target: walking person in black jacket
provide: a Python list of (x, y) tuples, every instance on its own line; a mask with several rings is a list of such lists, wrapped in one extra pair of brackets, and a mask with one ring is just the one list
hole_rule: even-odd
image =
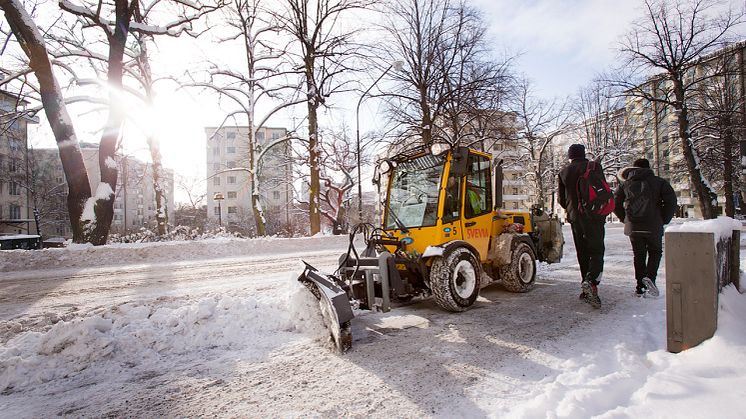
[[(558, 196), (559, 204), (566, 210), (567, 219), (570, 223), (578, 261), (581, 273), (581, 298), (596, 308), (600, 308), (601, 301), (598, 295), (598, 286), (602, 276), (604, 260), (604, 224), (605, 220), (580, 211), (577, 185), (587, 168), (589, 162), (585, 154), (585, 147), (581, 144), (572, 144), (568, 150), (568, 158), (571, 162), (559, 172), (558, 187)], [(597, 164), (597, 170), (603, 171), (600, 164)]]
[(677, 206), (676, 195), (669, 182), (655, 175), (650, 168), (650, 162), (643, 158), (635, 161), (632, 167), (623, 168), (618, 175), (621, 183), (615, 194), (615, 213), (624, 224), (624, 233), (629, 237), (633, 249), (635, 276), (637, 282), (636, 289), (637, 295), (641, 296), (645, 294), (655, 297), (659, 296), (659, 291), (655, 283), (662, 254), (662, 241), (664, 226), (670, 222)]

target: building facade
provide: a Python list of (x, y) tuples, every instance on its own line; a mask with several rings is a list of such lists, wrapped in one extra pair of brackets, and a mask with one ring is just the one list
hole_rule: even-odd
[[(226, 126), (221, 128), (209, 127), (205, 128), (206, 137), (207, 189), (208, 216), (212, 223), (222, 225), (232, 231), (237, 231), (249, 235), (253, 234), (255, 225), (251, 200), (252, 181), (249, 171), (249, 126)], [(257, 146), (255, 153), (265, 152), (258, 165), (259, 188), (260, 202), (265, 214), (268, 233), (272, 234), (280, 225), (290, 224), (291, 208), (293, 198), (291, 150), (289, 141), (282, 141), (288, 134), (286, 128), (271, 128), (267, 127), (258, 129), (256, 135)]]
[[(110, 233), (125, 234), (136, 232), (143, 228), (156, 230), (156, 211), (153, 181), (152, 164), (132, 157), (119, 155), (116, 160), (119, 172), (115, 194), (114, 211)], [(32, 151), (34, 172), (39, 190), (47, 197), (39, 206), (42, 223), (42, 232), (48, 236), (52, 235), (70, 237), (72, 233), (66, 207), (67, 187), (64, 173), (57, 149), (37, 149)], [(98, 144), (80, 143), (81, 151), (92, 191), (96, 190), (100, 177)], [(174, 174), (172, 170), (164, 168), (161, 183), (165, 195), (167, 215), (170, 219), (173, 213), (174, 185)]]
[[(744, 121), (746, 114), (746, 40), (729, 46), (699, 60), (698, 64), (688, 69), (685, 75), (685, 84), (697, 80), (698, 89), (691, 90), (687, 102), (690, 132), (699, 155), (703, 159), (723, 159), (724, 138), (718, 130), (718, 119), (724, 115), (729, 117), (731, 141), (730, 154), (746, 156), (746, 139)], [(658, 175), (669, 180), (676, 193), (680, 208), (678, 216), (698, 217), (702, 215), (686, 165), (679, 136), (677, 114), (671, 106), (665, 106), (658, 102), (630, 96), (626, 104), (626, 114), (635, 127), (635, 151), (648, 159)], [(722, 177), (722, 160), (720, 164), (711, 162), (702, 166), (716, 166), (703, 174), (718, 195), (718, 204), (721, 211), (725, 201)], [(671, 94), (671, 82), (661, 77), (654, 77), (641, 87), (652, 97), (663, 99)], [(742, 200), (746, 191), (746, 173), (740, 170), (736, 161), (734, 181), (741, 188), (734, 190), (737, 200)], [(717, 143), (707, 144), (708, 138), (718, 138)]]
[(9, 93), (0, 91), (0, 234), (36, 234), (36, 226), (34, 221), (32, 199), (30, 191), (31, 181), (28, 168), (28, 123), (38, 123), (38, 119), (24, 116), (22, 112), (26, 102)]

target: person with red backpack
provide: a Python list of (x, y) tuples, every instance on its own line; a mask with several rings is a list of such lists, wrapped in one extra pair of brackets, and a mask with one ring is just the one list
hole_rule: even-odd
[(604, 242), (605, 231), (604, 226), (606, 216), (614, 210), (614, 196), (605, 179), (601, 165), (598, 161), (589, 161), (585, 154), (585, 147), (581, 144), (572, 144), (568, 150), (569, 163), (559, 172), (558, 187), (558, 199), (561, 206), (566, 210), (567, 219), (570, 223), (581, 275), (581, 298), (595, 308), (601, 308), (601, 301), (598, 295), (598, 286), (602, 277), (605, 251)]
[(624, 224), (624, 233), (629, 236), (633, 251), (636, 282), (636, 295), (641, 296), (649, 296), (656, 297), (660, 294), (655, 282), (662, 254), (662, 248), (663, 226), (670, 222), (677, 207), (677, 199), (674, 191), (669, 182), (655, 175), (650, 168), (650, 162), (646, 159), (642, 158), (635, 161), (632, 167), (626, 167), (620, 170), (618, 176), (622, 183), (617, 190), (615, 196), (616, 207), (614, 212)]

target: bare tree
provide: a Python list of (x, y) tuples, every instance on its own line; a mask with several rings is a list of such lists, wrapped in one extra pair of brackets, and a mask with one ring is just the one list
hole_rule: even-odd
[(377, 54), (382, 64), (399, 61), (404, 63), (401, 70), (394, 72), (390, 78), (395, 84), (394, 89), (386, 94), (392, 98), (390, 112), (394, 120), (405, 128), (397, 140), (411, 142), (413, 138), (427, 145), (436, 139), (453, 144), (484, 144), (482, 135), (490, 132), (485, 117), (497, 109), (507, 86), (509, 60), (498, 62), (491, 59), (485, 40), (485, 25), (478, 12), (461, 0), (388, 0), (381, 12), (385, 17), (380, 29), (388, 35), (378, 48)]
[(567, 129), (569, 115), (564, 102), (550, 101), (536, 98), (532, 90), (531, 83), (525, 78), (518, 83), (515, 97), (511, 103), (512, 112), (516, 115), (516, 121), (518, 126), (516, 139), (520, 153), (520, 161), (529, 167), (529, 179), (534, 185), (535, 202), (544, 206), (548, 192), (554, 187), (551, 178), (550, 147), (554, 140)]
[(584, 144), (588, 152), (596, 159), (600, 161), (608, 175), (616, 175), (617, 171), (628, 164), (635, 155), (635, 133), (630, 116), (626, 111), (624, 98), (609, 85), (599, 81), (595, 81), (586, 87), (580, 89), (573, 101), (572, 112), (577, 122), (567, 131), (568, 136), (577, 142)]
[[(281, 42), (277, 42), (280, 26), (275, 18), (263, 5), (267, 0), (232, 0), (223, 9), (226, 15), (226, 22), (232, 32), (221, 38), (220, 43), (236, 40), (241, 41), (244, 52), (245, 65), (242, 70), (234, 71), (215, 64), (210, 72), (210, 81), (206, 83), (192, 83), (214, 91), (237, 107), (234, 111), (228, 113), (221, 126), (231, 119), (241, 115), (246, 118), (248, 129), (248, 138), (244, 169), (251, 175), (249, 184), (253, 216), (257, 235), (262, 236), (266, 235), (266, 214), (260, 203), (260, 181), (259, 172), (261, 148), (267, 144), (260, 144), (256, 136), (270, 118), (285, 108), (305, 102), (306, 99), (297, 97), (301, 89), (296, 76), (302, 72), (289, 66), (285, 60), (288, 47)], [(264, 102), (270, 103), (270, 109), (264, 113), (258, 113), (258, 105)], [(288, 142), (294, 134), (295, 126), (289, 135), (277, 142), (273, 142), (272, 147), (283, 142)]]
[(744, 139), (743, 113), (744, 97), (739, 93), (740, 77), (741, 77), (738, 60), (741, 48), (723, 51), (701, 63), (697, 68), (698, 76), (708, 79), (698, 85), (690, 105), (692, 113), (691, 131), (693, 143), (701, 158), (702, 170), (708, 178), (713, 180), (713, 186), (720, 189), (725, 199), (725, 214), (731, 217), (735, 215), (735, 193), (742, 188), (739, 172), (741, 168), (741, 154), (737, 144)]
[[(219, 1), (208, 6), (197, 2), (186, 2), (178, 0), (155, 0), (147, 2), (122, 0), (115, 0), (112, 5), (91, 0), (82, 0), (77, 4), (67, 0), (60, 0), (60, 7), (77, 18), (67, 29), (70, 37), (55, 37), (61, 47), (57, 58), (87, 59), (95, 70), (106, 73), (105, 79), (108, 90), (108, 117), (104, 126), (99, 146), (99, 163), (101, 179), (93, 206), (95, 216), (90, 220), (91, 242), (95, 244), (105, 244), (113, 216), (113, 205), (118, 174), (115, 162), (123, 127), (127, 117), (123, 96), (127, 92), (132, 93), (147, 105), (152, 105), (154, 96), (153, 79), (148, 52), (148, 42), (156, 35), (178, 36), (192, 29), (192, 23), (205, 14), (213, 11), (221, 5)], [(167, 212), (164, 193), (161, 185), (162, 169), (158, 140), (149, 135), (148, 139), (154, 166), (154, 185), (158, 227), (159, 233), (165, 233)], [(100, 29), (101, 42), (92, 42), (84, 37), (82, 33), (91, 28)], [(128, 75), (139, 83), (141, 90), (130, 88), (123, 82)], [(128, 49), (127, 38), (132, 32), (134, 40), (134, 48)], [(94, 50), (96, 45), (104, 45), (108, 52)], [(151, 15), (158, 16), (165, 21), (154, 23)], [(86, 80), (75, 80), (80, 83)]]
[(612, 79), (615, 85), (624, 88), (626, 95), (639, 98), (651, 103), (657, 103), (672, 110), (676, 117), (678, 138), (691, 183), (698, 198), (704, 218), (712, 218), (716, 216), (717, 195), (703, 175), (699, 162), (699, 156), (692, 140), (690, 122), (689, 103), (695, 90), (706, 78), (697, 76), (695, 70), (702, 57), (722, 47), (735, 26), (742, 23), (742, 14), (729, 9), (723, 12), (717, 0), (645, 0), (645, 15), (633, 25), (632, 30), (622, 39), (620, 51), (623, 60), (620, 74)]
[(332, 223), (335, 231), (345, 230), (345, 226), (348, 224), (346, 211), (350, 202), (350, 192), (356, 184), (353, 178), (353, 172), (356, 167), (356, 152), (352, 146), (346, 128), (342, 127), (339, 132), (332, 132), (329, 139), (322, 144), (321, 158), (322, 166), (320, 177), (322, 186), (321, 197), (322, 203), (321, 207), (322, 215)]
[[(91, 191), (79, 144), (63, 98), (62, 91), (53, 71), (51, 61), (41, 32), (19, 0), (0, 0), (0, 7), (18, 43), (29, 61), (27, 66), (34, 74), (38, 82), (38, 93), (48, 121), (53, 132), (59, 151), (68, 186), (67, 207), (75, 242), (86, 242), (90, 237), (84, 233), (82, 217), (85, 204), (91, 197)], [(22, 69), (17, 75), (4, 79), (3, 84), (20, 77), (23, 78), (28, 72)]]
[(340, 19), (353, 10), (368, 6), (369, 0), (287, 0), (281, 10), (272, 14), (285, 34), (289, 34), (297, 44), (295, 50), (289, 52), (295, 66), (302, 70), (302, 78), (305, 85), (306, 100), (308, 116), (308, 140), (306, 144), (310, 171), (309, 192), (309, 213), (311, 234), (319, 233), (321, 224), (320, 199), (320, 159), (318, 111), (331, 95), (345, 90), (349, 81), (341, 78), (350, 68), (347, 62), (354, 57), (356, 46), (352, 42), (354, 30), (346, 31), (341, 28)]

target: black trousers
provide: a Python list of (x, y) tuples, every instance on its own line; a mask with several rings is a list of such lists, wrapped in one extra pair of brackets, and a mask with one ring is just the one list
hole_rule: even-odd
[(600, 282), (603, 270), (605, 248), (604, 243), (605, 230), (604, 227), (604, 220), (598, 220), (586, 218), (582, 216), (570, 224), (577, 255), (577, 259), (581, 270), (582, 280), (589, 280), (596, 285)]
[(630, 235), (630, 241), (632, 246), (634, 257), (635, 278), (636, 278), (638, 287), (643, 287), (641, 280), (645, 277), (649, 278), (655, 283), (659, 266), (662, 256), (662, 235), (653, 233), (651, 234)]

